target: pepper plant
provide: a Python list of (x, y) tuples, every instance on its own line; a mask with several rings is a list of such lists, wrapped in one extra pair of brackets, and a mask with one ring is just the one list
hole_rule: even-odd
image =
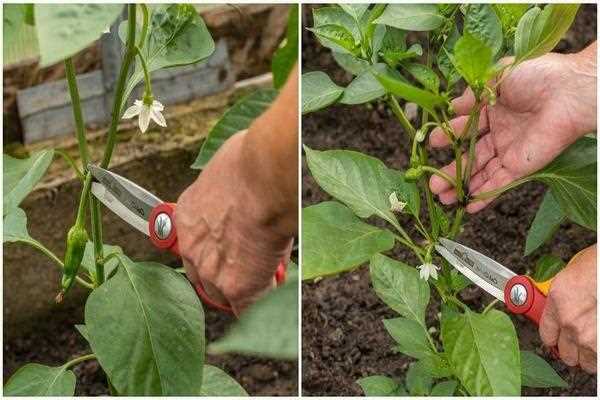
[[(366, 395), (520, 395), (523, 386), (538, 387), (565, 386), (565, 382), (544, 359), (530, 351), (520, 351), (516, 330), (508, 315), (490, 303), (482, 311), (472, 309), (461, 301), (460, 292), (471, 284), (435, 253), (434, 246), (440, 237), (458, 238), (464, 223), (465, 206), (470, 201), (492, 197), (531, 180), (541, 181), (548, 186), (555, 210), (560, 210), (561, 216), (595, 231), (596, 224), (596, 138), (581, 138), (544, 169), (498, 190), (473, 196), (467, 191), (479, 131), (477, 124), (483, 107), (494, 107), (498, 85), (517, 65), (551, 51), (571, 25), (578, 9), (576, 4), (555, 4), (542, 7), (523, 4), (342, 4), (313, 8), (313, 26), (309, 28), (320, 44), (330, 49), (337, 64), (355, 78), (345, 87), (338, 86), (322, 71), (307, 72), (302, 75), (302, 113), (314, 112), (333, 104), (357, 105), (374, 101), (385, 103), (400, 124), (411, 149), (410, 161), (405, 170), (390, 169), (378, 159), (356, 151), (342, 150), (320, 151), (304, 147), (308, 169), (319, 186), (335, 199), (307, 207), (302, 212), (303, 249), (302, 276), (306, 280), (342, 273), (369, 261), (372, 285), (378, 296), (400, 316), (382, 322), (396, 343), (395, 350), (416, 359), (407, 370), (405, 383), (381, 374), (357, 380)], [(457, 165), (457, 177), (449, 176), (428, 160), (427, 135), (436, 127), (441, 128), (451, 143)], [(476, 100), (463, 132), (455, 132), (449, 122), (453, 113), (449, 100), (466, 86), (471, 89)], [(432, 195), (427, 182), (432, 173), (442, 177), (456, 189), (458, 203), (451, 211), (440, 206)], [(419, 262), (417, 268), (382, 254), (398, 246), (408, 248)], [(414, 126), (400, 104), (401, 100), (416, 104), (421, 115), (418, 124)], [(426, 317), (432, 294), (441, 301), (441, 312), (432, 320)], [(537, 244), (548, 238), (548, 232), (557, 226), (545, 227)], [(385, 227), (370, 225), (374, 217), (381, 220)], [(465, 153), (466, 164), (461, 165)]]
[[(102, 236), (101, 209), (98, 202), (90, 193), (92, 178), (86, 167), (94, 161), (90, 157), (86, 140), (86, 130), (72, 57), (104, 34), (119, 35), (123, 43), (124, 52), (112, 102), (112, 114), (100, 167), (108, 168), (117, 143), (119, 123), (122, 118), (138, 118), (140, 130), (145, 133), (153, 120), (159, 126), (167, 127), (163, 106), (152, 90), (152, 71), (205, 61), (214, 52), (214, 42), (203, 20), (193, 6), (173, 4), (157, 5), (80, 4), (54, 5), (4, 4), (4, 50), (11, 61), (38, 54), (42, 68), (63, 61), (72, 104), (81, 165), (59, 150), (50, 149), (39, 151), (24, 159), (16, 159), (4, 153), (3, 243), (25, 243), (45, 254), (62, 272), (62, 280), (58, 282), (56, 301), (61, 302), (75, 283), (90, 291), (85, 303), (85, 324), (74, 326), (89, 343), (92, 352), (72, 359), (60, 366), (28, 364), (19, 369), (4, 386), (4, 395), (39, 395), (70, 396), (75, 393), (76, 377), (71, 368), (87, 360), (96, 359), (106, 374), (109, 390), (116, 395), (246, 395), (244, 389), (223, 371), (205, 363), (204, 311), (199, 299), (180, 269), (176, 269), (154, 262), (136, 262), (127, 257), (119, 246), (104, 244)], [(26, 213), (18, 206), (42, 177), (57, 154), (65, 158), (81, 181), (82, 188), (74, 222), (66, 237), (64, 260), (28, 234)], [(277, 304), (297, 304), (295, 272), (292, 266), (289, 282), (257, 302), (224, 338), (211, 345), (215, 352), (249, 352), (242, 339), (255, 332), (259, 321)], [(268, 342), (253, 340), (252, 353), (291, 360), (297, 356), (291, 348), (292, 339)], [(129, 107), (131, 95), (138, 84), (143, 84), (143, 95)], [(287, 52), (278, 58), (283, 66), (295, 62)], [(289, 69), (276, 72), (278, 79), (285, 81)], [(117, 28), (115, 22), (125, 9), (127, 17)]]

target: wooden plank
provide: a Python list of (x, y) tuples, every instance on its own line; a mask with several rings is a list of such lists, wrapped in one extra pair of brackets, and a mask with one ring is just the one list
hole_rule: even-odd
[[(215, 51), (208, 60), (194, 65), (157, 71), (153, 76), (153, 90), (157, 99), (166, 105), (183, 102), (224, 91), (233, 86), (235, 78), (228, 55), (226, 42), (223, 38), (216, 45)], [(71, 134), (75, 128), (73, 120), (70, 98), (66, 81), (62, 80), (22, 90), (17, 93), (17, 100), (23, 131), (23, 141), (29, 143), (57, 136)], [(105, 85), (106, 71), (97, 70), (77, 77), (85, 121), (88, 126), (101, 127), (109, 120), (112, 97), (112, 87)], [(129, 104), (142, 97), (143, 81), (136, 88), (130, 97)]]

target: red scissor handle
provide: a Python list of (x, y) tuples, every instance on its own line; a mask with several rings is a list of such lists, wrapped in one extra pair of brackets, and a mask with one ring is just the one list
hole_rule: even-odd
[[(522, 314), (539, 326), (546, 303), (547, 295), (551, 281), (539, 283), (524, 275), (518, 275), (511, 278), (507, 283), (504, 290), (504, 300), (507, 307), (513, 314)], [(558, 347), (550, 347), (550, 352), (555, 358), (559, 358)]]
[[(174, 223), (174, 215), (176, 203), (162, 203), (153, 208), (150, 215), (149, 222), (149, 232), (152, 243), (159, 249), (169, 251), (180, 258), (178, 246), (176, 229)], [(233, 313), (232, 308), (228, 305), (224, 305), (211, 299), (200, 281), (195, 286), (195, 290), (202, 302), (216, 309), (229, 313)], [(278, 285), (284, 282), (286, 277), (286, 266), (282, 259), (279, 264), (275, 273), (275, 278)]]

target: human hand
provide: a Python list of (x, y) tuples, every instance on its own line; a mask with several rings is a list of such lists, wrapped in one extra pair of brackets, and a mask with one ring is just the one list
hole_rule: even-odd
[[(500, 188), (520, 178), (543, 168), (579, 137), (594, 130), (596, 126), (596, 43), (579, 53), (568, 55), (551, 53), (519, 65), (500, 83), (496, 104), (483, 106), (479, 123), (480, 137), (476, 145), (469, 190), (470, 196)], [(458, 116), (451, 121), (452, 130), (458, 135), (462, 134), (475, 100), (472, 92), (468, 90), (460, 97), (453, 100), (452, 104)], [(457, 201), (456, 190), (445, 180), (435, 175), (430, 178), (430, 186), (433, 193), (438, 195), (442, 203), (451, 204)], [(430, 135), (431, 147), (443, 147), (450, 144), (441, 129), (437, 128)], [(470, 202), (465, 210), (471, 213), (479, 211), (491, 202), (491, 199)], [(441, 170), (455, 177), (455, 161)], [(462, 161), (463, 173), (466, 165), (466, 155)]]
[(288, 262), (292, 241), (291, 237), (278, 231), (276, 227), (274, 212), (270, 199), (272, 193), (253, 180), (243, 155), (247, 134), (245, 130), (235, 135), (225, 142), (193, 184), (185, 190), (178, 200), (175, 212), (175, 224), (178, 235), (178, 245), (187, 275), (192, 283), (201, 282), (212, 299), (223, 304), (229, 303), (236, 315), (274, 286), (274, 273), (279, 262), (283, 259)]
[(559, 354), (564, 363), (570, 366), (580, 365), (582, 369), (590, 373), (596, 373), (597, 345), (597, 335), (596, 258), (596, 244), (578, 253), (560, 273), (553, 279), (541, 319), (539, 329), (540, 335), (544, 344), (551, 347), (558, 346)]

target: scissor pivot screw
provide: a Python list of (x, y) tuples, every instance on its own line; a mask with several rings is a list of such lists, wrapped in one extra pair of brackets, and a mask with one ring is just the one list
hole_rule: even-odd
[(157, 215), (154, 224), (154, 229), (157, 236), (162, 240), (166, 239), (170, 235), (172, 227), (171, 217), (166, 213), (161, 213)]
[(527, 291), (524, 285), (520, 284), (516, 284), (511, 288), (510, 293), (510, 299), (513, 304), (517, 306), (520, 306), (524, 304), (527, 300)]

